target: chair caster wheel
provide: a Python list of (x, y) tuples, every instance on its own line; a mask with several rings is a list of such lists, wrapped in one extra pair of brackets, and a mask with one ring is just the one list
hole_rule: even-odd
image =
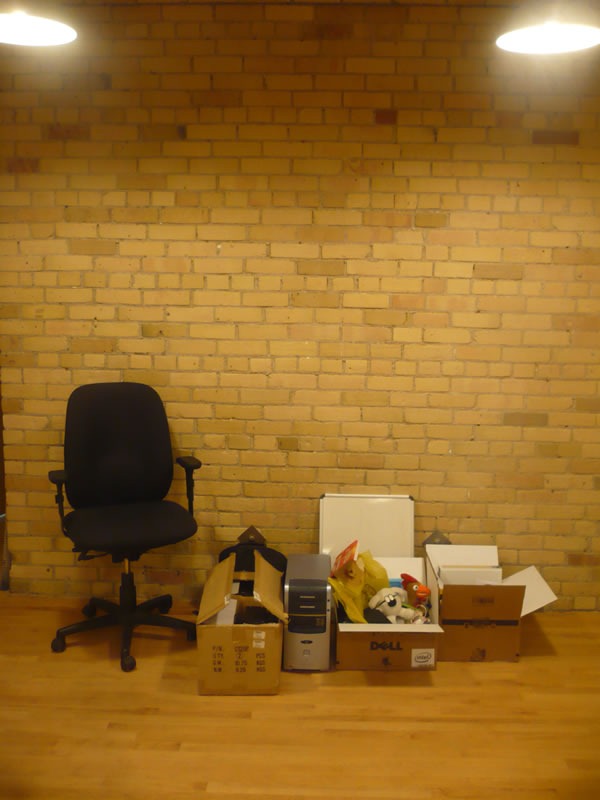
[(170, 610), (172, 606), (172, 600), (168, 600), (162, 601), (158, 607), (158, 609), (159, 613), (163, 614), (167, 614)]
[(134, 657), (128, 654), (121, 657), (121, 669), (125, 672), (129, 672), (133, 671), (136, 667), (136, 661)]
[(96, 612), (97, 610), (95, 605), (90, 602), (83, 607), (82, 611), (83, 615), (87, 618), (92, 618), (96, 616)]
[(58, 653), (63, 652), (66, 648), (66, 642), (64, 636), (57, 636), (52, 640), (51, 644), (51, 648), (53, 652)]

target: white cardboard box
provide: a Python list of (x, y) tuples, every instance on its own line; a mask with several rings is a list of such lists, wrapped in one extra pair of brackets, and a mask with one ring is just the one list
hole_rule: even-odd
[[(424, 559), (414, 557), (414, 500), (405, 495), (325, 494), (320, 499), (320, 551), (329, 554), (333, 560), (351, 541), (358, 538), (361, 552), (370, 551), (373, 557), (386, 568), (389, 578), (399, 577), (402, 572), (407, 572), (425, 583), (426, 575)], [(443, 630), (438, 624), (417, 625), (407, 624), (371, 624), (339, 623), (336, 627), (336, 668), (341, 669), (378, 670), (394, 671), (407, 670), (431, 670), (436, 668), (438, 643)]]
[(426, 545), (427, 567), (427, 584), (431, 590), (432, 618), (445, 629), (439, 656), (440, 660), (473, 661), (517, 660), (520, 652), (521, 618), (554, 601), (556, 596), (535, 567), (529, 567), (507, 578), (503, 578), (497, 546), (447, 545)]
[(440, 582), (446, 585), (498, 585), (502, 583), (502, 569), (499, 567), (474, 566), (444, 566), (440, 568), (439, 575)]

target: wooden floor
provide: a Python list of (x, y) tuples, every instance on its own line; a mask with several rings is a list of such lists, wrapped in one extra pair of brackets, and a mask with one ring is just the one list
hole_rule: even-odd
[(49, 648), (56, 627), (78, 618), (79, 605), (0, 593), (0, 799), (7, 800), (284, 800), (487, 800), (594, 800), (600, 796), (600, 614), (545, 612), (526, 619), (520, 663), (463, 664), (440, 663), (436, 672), (391, 674), (348, 672), (320, 674), (283, 674), (281, 693), (270, 697), (201, 697), (196, 694), (195, 646), (178, 633), (142, 629), (133, 640), (138, 669), (127, 674), (120, 671), (116, 633), (96, 631), (54, 655)]

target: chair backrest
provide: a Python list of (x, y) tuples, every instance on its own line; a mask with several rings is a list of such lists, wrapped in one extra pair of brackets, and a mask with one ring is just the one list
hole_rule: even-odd
[(144, 384), (129, 382), (87, 384), (74, 390), (67, 403), (64, 446), (65, 488), (70, 505), (74, 508), (160, 500), (168, 493), (173, 477), (173, 462), (168, 423), (162, 400), (154, 389)]

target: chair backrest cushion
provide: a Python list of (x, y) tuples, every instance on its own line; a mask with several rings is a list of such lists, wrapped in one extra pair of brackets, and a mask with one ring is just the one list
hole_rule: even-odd
[(168, 423), (162, 400), (154, 389), (144, 384), (129, 382), (87, 384), (74, 390), (68, 401), (65, 424), (64, 463), (66, 474), (66, 492), (70, 505), (75, 509), (85, 507), (162, 500), (168, 492), (173, 478), (173, 462)]

